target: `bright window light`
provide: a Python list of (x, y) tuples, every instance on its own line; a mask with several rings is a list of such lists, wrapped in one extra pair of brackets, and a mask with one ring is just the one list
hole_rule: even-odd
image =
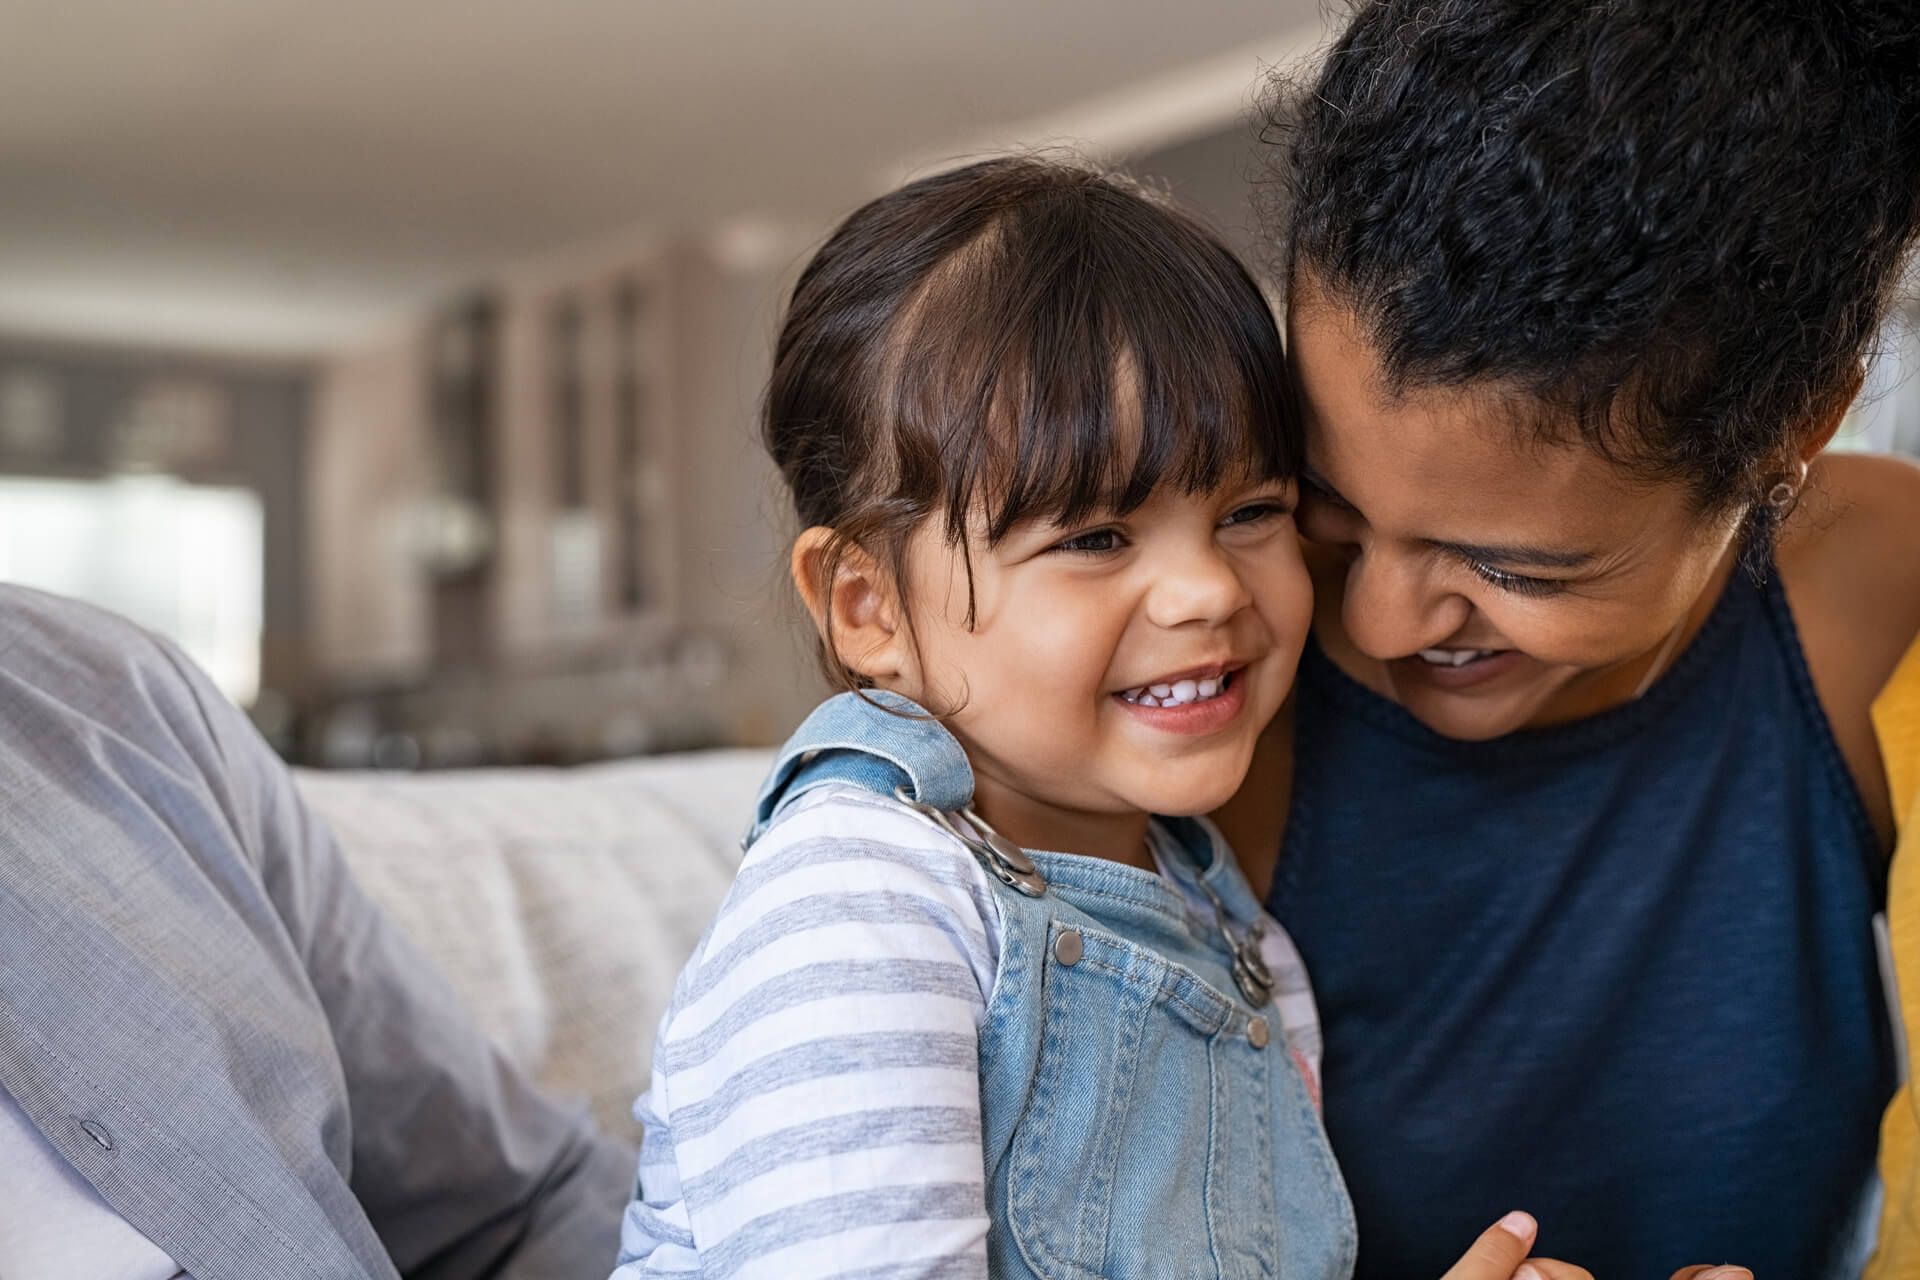
[(136, 476), (96, 482), (0, 477), (0, 580), (74, 597), (118, 613), (177, 642), (233, 701), (249, 705), (259, 693), (264, 581), (263, 562), (264, 517), (258, 496), (247, 489), (186, 484), (166, 477)]

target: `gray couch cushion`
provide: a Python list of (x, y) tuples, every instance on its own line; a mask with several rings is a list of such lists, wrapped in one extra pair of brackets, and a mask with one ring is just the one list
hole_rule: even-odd
[(684, 754), (573, 770), (500, 770), (408, 775), (301, 773), (300, 788), (334, 831), (350, 864), (369, 892), (438, 963), (485, 1028), (511, 1056), (557, 1092), (584, 1097), (609, 1132), (636, 1136), (628, 1108), (645, 1083), (654, 1032), (675, 978), (731, 880), (754, 795), (771, 757), (761, 750)]

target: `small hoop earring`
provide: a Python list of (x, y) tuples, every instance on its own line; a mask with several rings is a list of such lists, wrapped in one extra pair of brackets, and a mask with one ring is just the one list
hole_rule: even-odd
[(1794, 504), (1801, 488), (1808, 478), (1809, 465), (1802, 460), (1792, 471), (1785, 473), (1771, 486), (1766, 495), (1766, 504), (1777, 512), (1784, 512)]

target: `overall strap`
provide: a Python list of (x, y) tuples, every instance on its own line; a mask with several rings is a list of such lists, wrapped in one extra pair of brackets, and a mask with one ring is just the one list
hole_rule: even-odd
[(973, 776), (963, 749), (950, 732), (921, 707), (905, 697), (884, 691), (846, 692), (827, 699), (807, 717), (780, 750), (757, 798), (754, 822), (742, 844), (744, 848), (759, 838), (781, 808), (808, 790), (843, 782), (892, 798), (900, 788), (914, 800), (943, 812), (962, 810), (972, 802)]
[(971, 809), (974, 777), (962, 746), (940, 722), (908, 698), (882, 690), (840, 694), (820, 704), (782, 748), (759, 795), (753, 826), (741, 843), (744, 850), (762, 835), (782, 808), (809, 790), (832, 784), (851, 785), (903, 802), (962, 843), (1000, 883), (1032, 897), (1045, 892), (1046, 880), (1027, 853), (998, 834)]

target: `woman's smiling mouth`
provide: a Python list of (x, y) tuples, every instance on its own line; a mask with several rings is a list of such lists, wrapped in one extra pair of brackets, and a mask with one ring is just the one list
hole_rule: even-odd
[(1514, 669), (1523, 657), (1516, 649), (1492, 649), (1435, 647), (1421, 650), (1415, 654), (1388, 663), (1395, 675), (1445, 690), (1464, 690), (1492, 680)]

